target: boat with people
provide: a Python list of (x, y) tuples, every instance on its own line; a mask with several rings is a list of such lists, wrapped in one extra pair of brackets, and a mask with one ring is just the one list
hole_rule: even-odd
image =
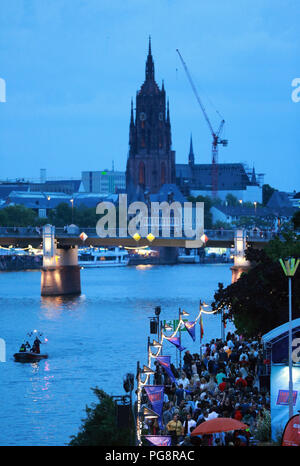
[(43, 334), (34, 330), (33, 332), (27, 333), (28, 338), (35, 337), (32, 345), (27, 341), (29, 340), (24, 340), (20, 347), (18, 352), (13, 355), (16, 362), (34, 362), (38, 361), (42, 359), (48, 359), (48, 354), (40, 354), (40, 344), (45, 343), (49, 340), (45, 338), (43, 342), (42, 342), (39, 337), (42, 337)]
[(25, 352), (19, 352), (14, 354), (14, 357), (15, 361), (20, 362), (34, 362), (38, 361), (42, 359), (47, 359), (49, 355), (45, 354), (38, 354), (31, 351), (27, 351)]
[(127, 266), (129, 262), (129, 255), (127, 251), (118, 247), (110, 248), (92, 248), (80, 248), (78, 251), (78, 265), (84, 267), (92, 268), (105, 267), (110, 267)]

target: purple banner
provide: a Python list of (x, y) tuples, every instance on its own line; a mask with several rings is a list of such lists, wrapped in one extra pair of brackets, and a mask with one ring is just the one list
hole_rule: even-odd
[(170, 356), (157, 356), (156, 359), (162, 366), (168, 375), (172, 382), (176, 382), (176, 379), (171, 370), (170, 365)]
[(162, 385), (145, 385), (144, 388), (148, 396), (148, 398), (151, 404), (153, 411), (159, 415), (158, 422), (161, 429), (163, 428), (161, 417), (163, 408), (164, 396), (164, 386)]
[(186, 350), (185, 349), (185, 347), (182, 347), (180, 341), (179, 337), (171, 337), (167, 338), (167, 337), (165, 338), (171, 343), (175, 345), (179, 350), (180, 351)]
[(192, 338), (195, 343), (196, 336), (195, 335), (195, 321), (191, 321), (189, 322), (184, 322), (185, 327)]
[(144, 437), (153, 445), (158, 446), (171, 446), (171, 437), (169, 436), (154, 436), (148, 435)]

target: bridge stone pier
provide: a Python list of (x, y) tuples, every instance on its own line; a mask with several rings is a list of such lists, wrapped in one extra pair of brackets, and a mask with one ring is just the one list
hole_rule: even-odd
[(78, 246), (57, 246), (57, 243), (55, 239), (55, 227), (51, 225), (45, 225), (43, 228), (43, 265), (41, 273), (41, 296), (47, 296), (70, 295), (77, 295), (81, 293), (80, 268), (78, 265)]
[(235, 283), (240, 277), (242, 273), (247, 272), (250, 268), (250, 262), (246, 260), (245, 255), (245, 251), (247, 246), (246, 241), (246, 230), (236, 230), (234, 240), (235, 247), (234, 256), (234, 264), (231, 268), (232, 274), (232, 283)]

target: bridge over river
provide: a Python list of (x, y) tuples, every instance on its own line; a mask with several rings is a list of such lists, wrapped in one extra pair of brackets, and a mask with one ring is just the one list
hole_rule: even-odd
[(248, 244), (255, 248), (262, 248), (273, 238), (274, 234), (270, 232), (263, 233), (254, 231), (240, 230), (205, 230), (200, 240), (192, 240), (186, 237), (174, 237), (174, 231), (171, 231), (168, 237), (160, 236), (156, 237), (122, 236), (121, 231), (117, 229), (113, 231), (111, 235), (106, 237), (99, 237), (95, 228), (87, 228), (81, 229), (74, 225), (62, 228), (56, 228), (51, 225), (46, 225), (42, 227), (0, 227), (0, 247), (16, 247), (25, 248), (29, 246), (43, 249), (43, 265), (41, 273), (41, 295), (46, 296), (81, 294), (80, 268), (78, 264), (78, 247), (136, 247), (148, 246), (162, 248), (170, 252), (176, 248), (188, 248), (211, 247), (234, 248), (234, 264), (231, 268), (232, 272), (232, 282), (236, 281), (242, 273), (248, 270), (250, 265), (245, 258), (245, 250)]

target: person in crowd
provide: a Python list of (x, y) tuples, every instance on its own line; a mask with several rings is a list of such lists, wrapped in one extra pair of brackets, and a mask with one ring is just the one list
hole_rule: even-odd
[(170, 434), (171, 438), (171, 442), (172, 446), (177, 446), (180, 441), (183, 434), (183, 427), (181, 422), (177, 413), (175, 413), (172, 420), (166, 425), (167, 432)]

